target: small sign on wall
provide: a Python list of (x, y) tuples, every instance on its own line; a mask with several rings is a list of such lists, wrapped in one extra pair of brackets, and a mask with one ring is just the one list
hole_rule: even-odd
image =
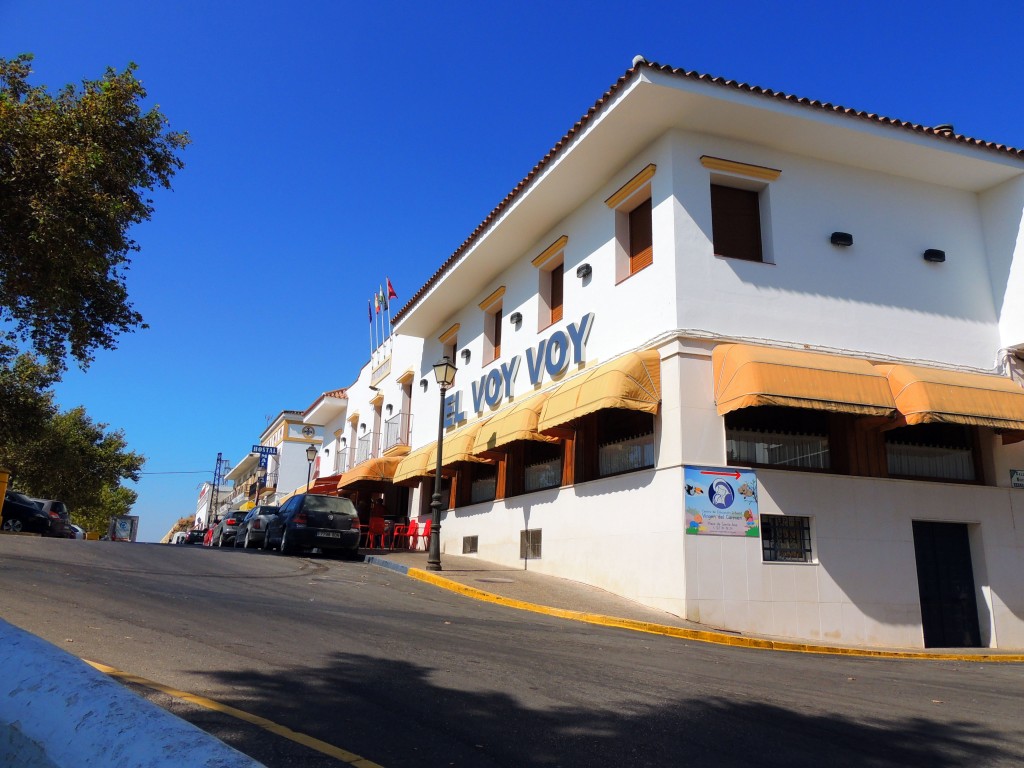
[(1010, 469), (1011, 488), (1024, 488), (1024, 470), (1016, 469)]
[(685, 516), (686, 534), (760, 537), (757, 498), (757, 479), (754, 471), (726, 467), (684, 466), (685, 495)]

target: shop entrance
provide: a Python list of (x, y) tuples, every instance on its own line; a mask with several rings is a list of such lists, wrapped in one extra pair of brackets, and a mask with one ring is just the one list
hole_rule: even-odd
[(978, 647), (981, 643), (967, 524), (913, 521), (913, 531), (925, 647)]

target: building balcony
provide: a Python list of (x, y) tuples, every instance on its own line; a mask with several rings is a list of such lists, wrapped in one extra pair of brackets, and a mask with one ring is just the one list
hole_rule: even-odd
[(397, 446), (408, 446), (411, 427), (411, 414), (407, 413), (398, 413), (385, 421), (384, 426), (382, 451), (385, 452)]

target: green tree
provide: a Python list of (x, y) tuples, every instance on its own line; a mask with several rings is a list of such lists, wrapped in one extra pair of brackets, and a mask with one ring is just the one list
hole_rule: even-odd
[(68, 355), (86, 368), (98, 348), (114, 349), (118, 335), (146, 326), (128, 299), (125, 277), (130, 253), (140, 248), (129, 236), (129, 228), (150, 218), (154, 209), (144, 192), (170, 187), (170, 180), (184, 165), (178, 154), (189, 142), (188, 134), (170, 131), (168, 121), (157, 106), (144, 112), (141, 105), (147, 93), (135, 76), (136, 64), (131, 64), (121, 73), (109, 68), (100, 80), (84, 80), (80, 89), (68, 84), (53, 96), (42, 86), (29, 84), (33, 56), (24, 54), (12, 59), (0, 58), (0, 342), (27, 344), (52, 365), (62, 368)]
[(60, 499), (68, 505), (74, 521), (91, 530), (105, 531), (111, 516), (129, 512), (137, 497), (135, 491), (120, 485), (123, 480), (138, 481), (145, 458), (129, 450), (122, 430), (108, 431), (107, 425), (95, 423), (80, 406), (65, 412), (54, 413), (37, 433), (6, 443), (0, 443), (0, 464), (11, 470), (14, 487), (35, 497)]
[(14, 356), (10, 349), (3, 349), (0, 344), (0, 446), (5, 446), (38, 434), (57, 412), (50, 389), (57, 379), (57, 374), (53, 367), (39, 362), (31, 355), (25, 354)]

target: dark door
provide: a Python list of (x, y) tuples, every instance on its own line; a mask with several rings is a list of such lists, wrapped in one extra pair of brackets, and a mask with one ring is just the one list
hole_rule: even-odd
[(976, 647), (980, 645), (980, 636), (967, 524), (913, 521), (913, 529), (925, 647)]

